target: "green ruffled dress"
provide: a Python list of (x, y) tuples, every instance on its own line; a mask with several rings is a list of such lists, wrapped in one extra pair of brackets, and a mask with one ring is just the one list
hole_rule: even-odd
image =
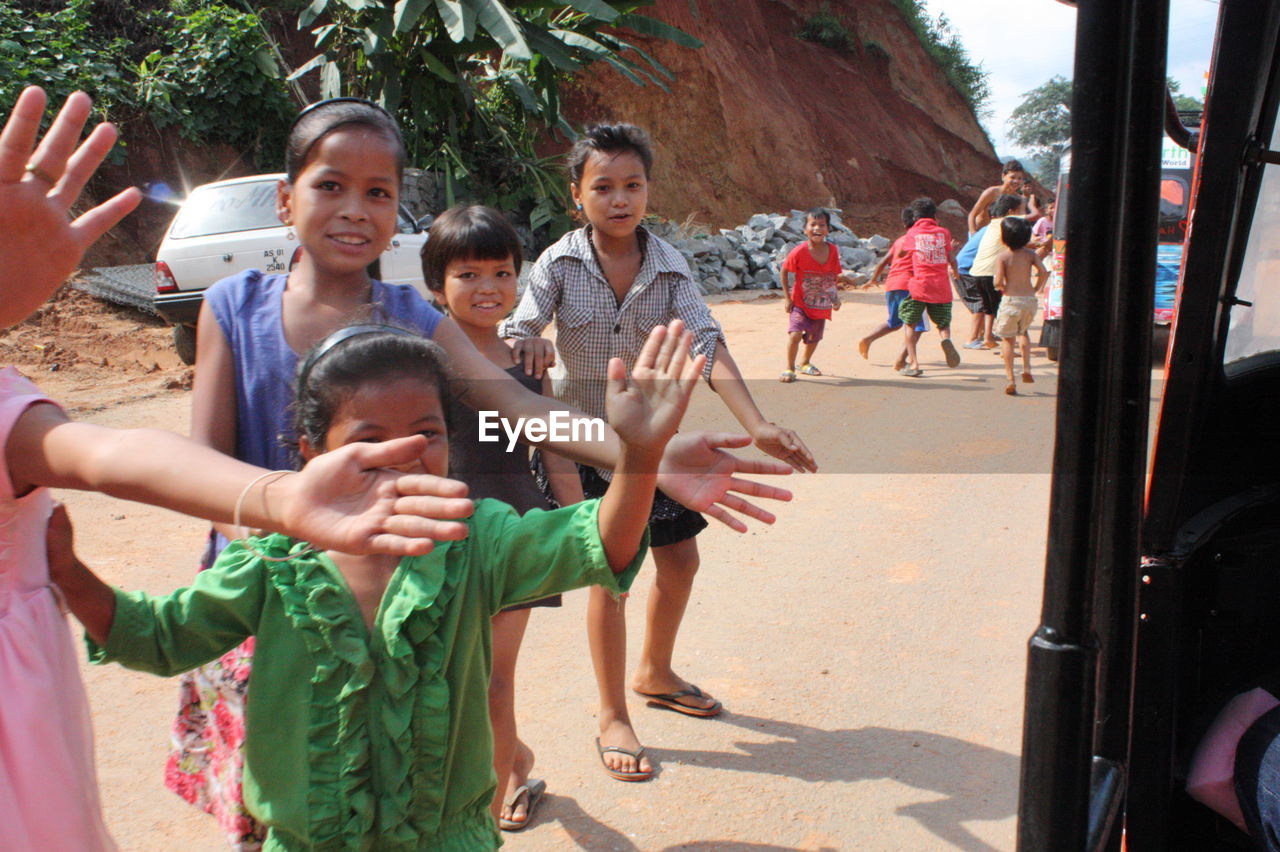
[(162, 597), (117, 591), (115, 619), (105, 648), (88, 642), (92, 662), (112, 662), (163, 675), (174, 675), (216, 658), (251, 635), (257, 636), (246, 722), (245, 802), (252, 814), (271, 828), (265, 850), (433, 850), (470, 852), (502, 845), (488, 809), (495, 790), (487, 696), (492, 657), (489, 619), (502, 608), (595, 583), (617, 593), (629, 588), (647, 551), (647, 540), (627, 569), (614, 576), (597, 533), (598, 499), (550, 512), (534, 510), (521, 517), (503, 502), (479, 500), (465, 541), (439, 543), (429, 555), (402, 559), (387, 587), (370, 633), (338, 569), (324, 553), (301, 553), (304, 545), (277, 534), (253, 542), (267, 556), (299, 555), (286, 562), (266, 562), (235, 541), (191, 586)]

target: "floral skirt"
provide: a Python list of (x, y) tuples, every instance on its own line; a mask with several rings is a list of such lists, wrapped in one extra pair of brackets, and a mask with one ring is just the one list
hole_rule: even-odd
[[(172, 750), (165, 766), (165, 787), (217, 819), (231, 849), (243, 852), (258, 852), (266, 838), (267, 828), (252, 817), (245, 808), (242, 788), (247, 690), (255, 639), (251, 637), (216, 660), (183, 675), (180, 680), (179, 710), (171, 729)], [(202, 570), (212, 564), (215, 554), (212, 537), (201, 566)]]

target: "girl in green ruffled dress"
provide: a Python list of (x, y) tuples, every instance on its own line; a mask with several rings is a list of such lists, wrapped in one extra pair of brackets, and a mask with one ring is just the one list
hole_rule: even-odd
[[(256, 637), (251, 695), (246, 714), (244, 800), (251, 815), (269, 827), (265, 849), (478, 850), (501, 845), (489, 807), (496, 788), (487, 698), (492, 654), (489, 620), (502, 608), (595, 583), (617, 594), (628, 589), (647, 551), (647, 522), (662, 451), (679, 424), (705, 358), (688, 359), (691, 337), (678, 322), (654, 329), (629, 378), (618, 358), (609, 364), (607, 409), (622, 448), (611, 485), (604, 497), (554, 511), (533, 510), (522, 516), (498, 500), (477, 500), (463, 540), (439, 541), (426, 556), (400, 558), (322, 551), (280, 534), (232, 542), (192, 586), (162, 597), (110, 589), (74, 557), (68, 524), (50, 534), (50, 570), (89, 637), (91, 659), (171, 676), (217, 657), (251, 636)], [(447, 377), (438, 346), (414, 334), (380, 325), (340, 329), (317, 346), (299, 368), (295, 400), (299, 451), (304, 460), (352, 443), (387, 441), (421, 433), (429, 447), (410, 469), (443, 477), (448, 469)]]

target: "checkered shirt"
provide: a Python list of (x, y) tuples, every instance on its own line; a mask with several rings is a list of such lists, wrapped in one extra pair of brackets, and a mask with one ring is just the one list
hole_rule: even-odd
[(652, 328), (679, 317), (694, 335), (693, 353), (708, 356), (703, 376), (709, 380), (716, 344), (723, 339), (721, 327), (712, 316), (693, 280), (686, 260), (674, 247), (640, 228), (639, 232), (643, 251), (642, 267), (620, 306), (590, 247), (589, 227), (570, 232), (545, 251), (532, 268), (529, 282), (515, 311), (498, 330), (502, 337), (525, 338), (538, 336), (554, 318), (556, 324), (557, 366), (550, 371), (555, 395), (592, 416), (605, 418), (606, 367), (611, 357), (621, 358), (630, 371)]

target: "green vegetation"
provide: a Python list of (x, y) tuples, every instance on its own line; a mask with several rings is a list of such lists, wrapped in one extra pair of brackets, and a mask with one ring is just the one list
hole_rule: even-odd
[(1072, 92), (1072, 82), (1061, 76), (1056, 76), (1025, 93), (1022, 101), (1012, 112), (1008, 121), (1009, 138), (1022, 149), (1035, 156), (1041, 165), (1036, 171), (1036, 178), (1047, 188), (1056, 184), (1061, 156), (1069, 145), (1071, 129), (1070, 116)]
[(79, 88), (94, 96), (96, 113), (124, 125), (147, 118), (158, 127), (175, 126), (182, 137), (197, 143), (227, 142), (252, 156), (262, 168), (278, 165), (291, 107), (279, 69), (271, 58), (256, 15), (217, 5), (192, 1), (153, 9), (130, 0), (96, 3), (91, 0), (72, 0), (54, 11), (46, 11), (47, 5), (0, 0), (0, 84), (0, 105), (7, 110), (25, 85), (41, 85), (55, 104)]
[(943, 71), (949, 82), (962, 95), (979, 118), (986, 118), (991, 113), (988, 104), (991, 94), (986, 73), (980, 65), (973, 62), (945, 15), (940, 14), (935, 19), (927, 12), (925, 0), (893, 0), (929, 55)]
[(824, 4), (806, 20), (797, 33), (797, 38), (816, 43), (846, 53), (853, 52), (854, 39), (841, 18), (834, 14), (828, 5)]
[[(1055, 76), (1039, 86), (1025, 93), (1022, 101), (1012, 112), (1008, 121), (1009, 136), (1014, 143), (1037, 159), (1041, 164), (1036, 170), (1036, 176), (1042, 185), (1050, 187), (1056, 184), (1061, 156), (1070, 143), (1072, 82), (1061, 76)], [(1180, 93), (1180, 82), (1166, 77), (1166, 85), (1178, 109), (1190, 111), (1203, 110), (1203, 103), (1197, 99)]]
[(412, 163), (445, 174), (448, 200), (471, 199), (528, 215), (533, 227), (549, 226), (553, 234), (569, 227), (567, 189), (563, 176), (550, 160), (538, 157), (535, 146), (549, 127), (569, 137), (574, 134), (560, 113), (560, 86), (569, 74), (599, 60), (633, 83), (664, 86), (672, 72), (623, 36), (628, 32), (666, 39), (687, 47), (701, 47), (700, 41), (660, 21), (635, 13), (645, 2), (570, 0), (562, 4), (489, 0), (400, 0), (395, 4), (369, 0), (314, 0), (299, 18), (300, 27), (312, 26), (319, 54), (295, 72), (295, 77), (318, 70), (324, 96), (353, 95), (375, 99), (396, 115), (405, 133)]

